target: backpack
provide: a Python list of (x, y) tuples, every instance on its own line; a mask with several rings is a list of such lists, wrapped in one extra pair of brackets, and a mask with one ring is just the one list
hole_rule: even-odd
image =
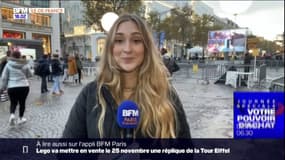
[(41, 73), (43, 66), (42, 64), (38, 64), (35, 68), (34, 73), (35, 75), (40, 76), (41, 76)]
[(178, 71), (180, 68), (177, 64), (173, 58), (169, 57), (163, 57), (163, 61), (165, 65), (171, 74), (174, 72)]

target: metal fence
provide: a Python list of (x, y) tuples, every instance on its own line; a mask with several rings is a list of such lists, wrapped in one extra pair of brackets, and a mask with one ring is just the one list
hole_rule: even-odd
[[(181, 68), (179, 72), (179, 76), (184, 78), (188, 78), (200, 80), (206, 83), (207, 84), (209, 84), (210, 80), (214, 81), (214, 83), (223, 82), (227, 81), (226, 80), (226, 73), (227, 71), (248, 72), (254, 73), (252, 81), (256, 83), (260, 87), (262, 82), (266, 82), (266, 70), (267, 66), (265, 63), (258, 65), (257, 64), (255, 69), (253, 64), (248, 65), (244, 65), (242, 61), (234, 61), (230, 62), (222, 61), (207, 61), (209, 62), (201, 61), (192, 61), (188, 63), (179, 63), (180, 68)], [(248, 77), (245, 75), (243, 75), (242, 80), (246, 81)]]
[(83, 61), (82, 64), (83, 68), (82, 71), (85, 76), (94, 76), (96, 75), (97, 67), (96, 68), (97, 64), (95, 62), (85, 61)]
[(261, 86), (261, 82), (263, 81), (266, 82), (266, 69), (267, 65), (265, 64), (260, 65), (257, 69), (257, 81), (259, 86)]
[(212, 80), (217, 78), (223, 75), (226, 71), (230, 69), (235, 68), (235, 71), (239, 71), (243, 72), (246, 67), (249, 67), (250, 71), (253, 72), (253, 65), (247, 65), (232, 63), (217, 64), (213, 63), (205, 63), (195, 62), (193, 63), (180, 63), (179, 65), (181, 69), (181, 73), (184, 73), (186, 77), (185, 78), (203, 79), (207, 78)]
[[(266, 66), (271, 68), (272, 67), (283, 67), (284, 65), (284, 61), (283, 59), (279, 60), (271, 59), (272, 60), (268, 59), (263, 59), (261, 60), (256, 60), (256, 65), (259, 66), (263, 64), (266, 64)], [(252, 59), (251, 63), (253, 64), (254, 62)]]
[(284, 76), (277, 78), (272, 81), (269, 87), (269, 90), (272, 91), (283, 91), (284, 93)]
[[(206, 60), (193, 60), (182, 63), (178, 63), (180, 68), (179, 72), (174, 74), (179, 74), (179, 77), (186, 78), (195, 79), (198, 81), (202, 81), (207, 83), (208, 85), (210, 81), (218, 82), (216, 81), (226, 81), (226, 71), (232, 71), (245, 72), (246, 68), (250, 70), (247, 71), (254, 73), (254, 78), (253, 80), (257, 86), (264, 86), (263, 83), (267, 83), (266, 74), (267, 76), (267, 68), (279, 68), (284, 67), (284, 60), (256, 60), (256, 65), (254, 68), (254, 61), (251, 61), (251, 65), (245, 65), (243, 60), (228, 61)], [(96, 74), (97, 68), (97, 63), (93, 62), (87, 62), (83, 62), (83, 72), (85, 75), (92, 76)]]
[(94, 62), (86, 61), (82, 61), (82, 66), (85, 67), (96, 67), (96, 63)]

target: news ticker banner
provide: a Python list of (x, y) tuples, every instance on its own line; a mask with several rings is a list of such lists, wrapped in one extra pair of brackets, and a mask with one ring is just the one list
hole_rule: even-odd
[(284, 139), (284, 92), (234, 92), (234, 105), (233, 103), (234, 110), (234, 139), (247, 138), (279, 138)]
[(181, 160), (185, 159), (189, 160), (195, 158), (195, 160), (203, 160), (212, 159), (227, 160), (231, 159), (240, 160), (244, 160), (245, 157), (249, 159), (268, 160), (268, 157), (275, 160), (283, 160), (284, 156), (284, 140), (276, 139), (240, 139), (238, 140), (230, 139), (151, 139), (125, 140), (127, 139), (0, 139), (0, 159), (15, 159), (19, 160), (26, 159), (32, 160), (35, 159), (39, 160), (48, 159), (70, 159), (68, 160), (78, 159), (82, 160), (89, 159), (158, 159), (173, 160), (177, 159)]
[(31, 14), (35, 13), (40, 14), (55, 14), (64, 13), (65, 9), (63, 8), (13, 8), (13, 19), (28, 19), (28, 15)]

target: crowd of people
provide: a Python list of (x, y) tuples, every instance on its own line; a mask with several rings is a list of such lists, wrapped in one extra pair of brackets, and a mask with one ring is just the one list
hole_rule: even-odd
[(65, 82), (69, 80), (72, 82), (76, 84), (81, 84), (83, 66), (79, 54), (75, 54), (75, 56), (72, 54), (67, 56), (63, 58), (59, 58), (59, 54), (53, 54), (51, 58), (49, 55), (43, 55), (43, 56), (38, 62), (38, 63), (35, 68), (35, 75), (36, 75), (40, 76), (42, 81), (41, 86), (41, 93), (45, 93), (50, 91), (47, 88), (47, 82), (50, 81), (54, 82), (54, 84), (52, 88), (52, 94), (55, 95), (59, 95), (63, 94), (63, 91), (60, 86), (60, 83), (67, 83)]
[[(10, 100), (10, 113), (9, 124), (13, 126), (17, 123), (20, 124), (26, 122), (27, 119), (24, 116), (26, 105), (25, 105), (27, 97), (29, 93), (30, 87), (30, 83), (29, 79), (33, 76), (39, 76), (41, 79), (41, 95), (49, 92), (47, 85), (47, 79), (53, 83), (51, 90), (51, 94), (54, 96), (59, 96), (64, 93), (60, 83), (65, 83), (69, 78), (71, 82), (81, 84), (82, 74), (82, 64), (81, 59), (78, 53), (74, 55), (70, 55), (64, 58), (60, 58), (58, 53), (51, 54), (43, 54), (41, 58), (34, 63), (34, 59), (30, 55), (29, 59), (19, 51), (10, 51), (10, 50), (6, 52), (6, 56), (1, 60), (0, 67), (0, 77), (1, 79), (0, 84), (0, 88), (1, 102)], [(19, 120), (16, 119), (15, 113), (18, 103), (19, 105)]]

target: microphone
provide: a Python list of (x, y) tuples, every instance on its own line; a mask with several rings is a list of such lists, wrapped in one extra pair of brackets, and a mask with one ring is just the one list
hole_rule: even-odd
[(134, 136), (134, 128), (136, 128), (138, 124), (140, 119), (140, 115), (139, 110), (136, 103), (132, 101), (128, 100), (124, 100), (119, 106), (117, 113), (117, 120), (118, 124), (121, 128), (126, 129), (126, 138), (133, 138)]

